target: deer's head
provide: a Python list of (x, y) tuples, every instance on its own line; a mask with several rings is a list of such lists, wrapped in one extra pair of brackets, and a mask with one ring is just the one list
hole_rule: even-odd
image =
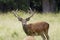
[(26, 22), (30, 20), (30, 19), (34, 14), (34, 13), (30, 7), (30, 11), (31, 15), (29, 17), (25, 18), (25, 19), (21, 17), (18, 15), (17, 16), (17, 11), (19, 10), (13, 11), (14, 16), (18, 18), (18, 20), (22, 22), (22, 25), (26, 25), (28, 23)]

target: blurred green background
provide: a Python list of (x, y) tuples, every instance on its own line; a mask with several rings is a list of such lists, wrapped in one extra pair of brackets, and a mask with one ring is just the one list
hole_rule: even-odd
[[(7, 14), (4, 13), (3, 15), (1, 11), (0, 18), (0, 40), (23, 40), (26, 36), (25, 31), (24, 33), (23, 28), (21, 22), (19, 21), (18, 20), (13, 14), (12, 12), (7, 12)], [(55, 14), (51, 13), (47, 14), (49, 13), (41, 14), (36, 12), (35, 14), (28, 23), (31, 23), (39, 21), (41, 22), (42, 21), (48, 22), (50, 26), (49, 28), (49, 32), (50, 40), (60, 40), (60, 13)], [(20, 12), (19, 10), (18, 15), (19, 15), (24, 18), (25, 18), (31, 15), (32, 14), (27, 14), (29, 13), (25, 14), (27, 13), (22, 11)], [(35, 39), (37, 40), (41, 40), (43, 39), (39, 36), (35, 36)], [(23, 14), (22, 15), (22, 13), (23, 13)]]

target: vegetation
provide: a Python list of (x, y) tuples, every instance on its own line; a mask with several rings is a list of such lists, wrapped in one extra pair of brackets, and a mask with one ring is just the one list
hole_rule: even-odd
[[(10, 12), (6, 13), (8, 14), (2, 14), (1, 12), (0, 17), (0, 40), (23, 40), (24, 38), (25, 36), (26, 38), (26, 35), (23, 30), (23, 28), (20, 21), (18, 21), (18, 19)], [(45, 21), (49, 23), (50, 25), (49, 32), (50, 40), (60, 40), (60, 13), (54, 14), (51, 13), (47, 14), (49, 13), (43, 14), (38, 14), (36, 13), (31, 19), (28, 23), (31, 23), (39, 21)], [(25, 12), (18, 12), (19, 15), (24, 18), (28, 17), (30, 14), (27, 13), (26, 15)], [(39, 36), (35, 36), (35, 38), (36, 40), (40, 40), (43, 39)], [(24, 14), (23, 15), (23, 13), (24, 13)]]
[(7, 11), (16, 10), (17, 9), (26, 11), (30, 6), (33, 10), (35, 9), (40, 12), (55, 12), (60, 10), (60, 0), (0, 0), (0, 11)]

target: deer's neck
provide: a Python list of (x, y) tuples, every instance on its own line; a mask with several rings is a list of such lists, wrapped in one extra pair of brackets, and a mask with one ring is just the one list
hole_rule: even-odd
[(26, 23), (26, 25), (22, 25), (23, 27), (24, 32), (27, 34), (28, 34), (27, 25)]

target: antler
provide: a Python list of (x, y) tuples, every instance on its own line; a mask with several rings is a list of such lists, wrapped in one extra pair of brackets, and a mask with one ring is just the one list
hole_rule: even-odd
[[(18, 8), (16, 11), (13, 11), (14, 16), (18, 18), (19, 21), (22, 21), (23, 17), (22, 19), (19, 15), (17, 15)], [(29, 7), (31, 15), (31, 16), (30, 16), (27, 18), (26, 19), (27, 21), (31, 20), (29, 19), (35, 14), (30, 7)]]
[(30, 12), (28, 13), (31, 13), (31, 16), (27, 17), (30, 18), (34, 15), (34, 13), (30, 7), (29, 6)]
[(26, 19), (28, 20), (35, 14), (29, 6), (30, 11), (28, 12), (32, 14), (27, 18)]
[(18, 15), (17, 14), (18, 8), (16, 11), (12, 11), (15, 17), (19, 18), (17, 19), (21, 21), (23, 19)]

